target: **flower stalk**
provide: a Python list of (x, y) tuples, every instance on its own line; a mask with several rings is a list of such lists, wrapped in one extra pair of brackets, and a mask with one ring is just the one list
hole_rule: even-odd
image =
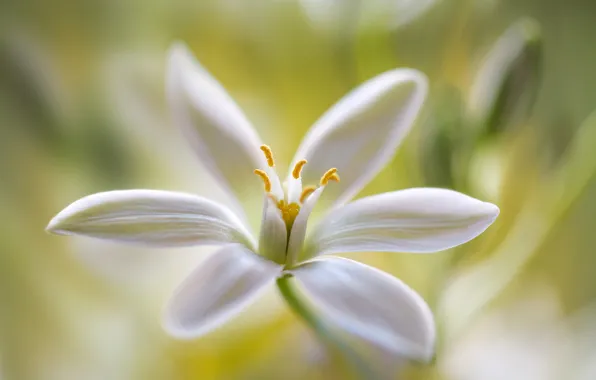
[(300, 297), (293, 281), (293, 275), (287, 273), (277, 279), (277, 286), (282, 296), (292, 311), (302, 319), (317, 336), (322, 341), (338, 349), (345, 357), (347, 362), (351, 363), (359, 373), (363, 379), (378, 379), (379, 377), (359, 355), (339, 337), (333, 332), (331, 326), (325, 323), (316, 312), (315, 310), (308, 305), (302, 297)]

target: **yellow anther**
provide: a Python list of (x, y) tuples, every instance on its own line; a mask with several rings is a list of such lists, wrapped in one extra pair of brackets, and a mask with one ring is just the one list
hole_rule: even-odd
[(323, 186), (327, 185), (330, 180), (336, 181), (339, 182), (339, 176), (335, 173), (337, 173), (337, 168), (331, 168), (321, 177), (320, 181), (320, 185)]
[(329, 177), (328, 180), (329, 181), (331, 181), (340, 182), (340, 178), (338, 174), (336, 173), (335, 173)]
[(274, 161), (272, 151), (270, 147), (266, 145), (261, 145), (260, 148), (264, 154), (265, 156), (269, 167), (274, 167)]
[(316, 187), (314, 186), (308, 186), (304, 188), (300, 196), (299, 200), (301, 204), (304, 203), (304, 202), (308, 196), (312, 194), (316, 189)]
[(254, 174), (258, 175), (263, 180), (265, 188), (265, 190), (268, 194), (271, 190), (271, 182), (268, 176), (265, 171), (259, 169), (255, 169), (254, 172)]
[(307, 162), (307, 160), (303, 159), (296, 163), (292, 172), (292, 176), (296, 179), (299, 179), (301, 174), (301, 172), (304, 166)]
[(300, 206), (296, 203), (287, 203), (283, 200), (280, 200), (277, 205), (282, 214), (282, 218), (286, 225), (287, 231), (290, 232), (294, 222), (300, 210)]

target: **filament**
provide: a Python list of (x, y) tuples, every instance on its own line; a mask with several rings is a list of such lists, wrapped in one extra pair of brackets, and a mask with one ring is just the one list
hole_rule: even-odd
[(300, 203), (304, 203), (304, 202), (308, 196), (312, 194), (316, 189), (316, 187), (314, 186), (308, 186), (304, 188), (301, 194), (299, 199)]

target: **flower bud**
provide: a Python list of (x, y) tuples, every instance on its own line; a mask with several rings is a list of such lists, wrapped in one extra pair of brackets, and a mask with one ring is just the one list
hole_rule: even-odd
[(524, 122), (530, 115), (538, 93), (542, 58), (542, 40), (539, 23), (531, 19), (522, 19), (511, 26), (498, 40), (486, 56), (472, 86), (470, 93), (468, 115), (470, 121), (478, 130), (479, 135), (498, 133)]

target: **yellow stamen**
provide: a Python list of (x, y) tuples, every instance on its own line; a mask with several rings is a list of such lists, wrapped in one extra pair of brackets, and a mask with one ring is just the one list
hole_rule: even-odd
[(316, 187), (314, 186), (308, 186), (304, 188), (300, 196), (299, 200), (301, 204), (303, 204), (307, 197), (313, 193), (316, 189)]
[(337, 181), (338, 183), (339, 179), (339, 176), (335, 173), (337, 173), (337, 168), (331, 168), (321, 177), (320, 181), (320, 185), (323, 186), (327, 185), (330, 180)]
[(269, 167), (274, 167), (274, 161), (272, 151), (270, 147), (266, 145), (261, 145), (260, 148), (264, 154), (265, 156)]
[(304, 166), (307, 162), (307, 160), (303, 159), (296, 163), (292, 172), (292, 174), (295, 179), (299, 179), (301, 174), (301, 172)]
[(268, 176), (265, 171), (259, 169), (255, 169), (254, 172), (254, 174), (258, 175), (263, 180), (265, 188), (265, 190), (268, 194), (271, 190), (271, 182)]

